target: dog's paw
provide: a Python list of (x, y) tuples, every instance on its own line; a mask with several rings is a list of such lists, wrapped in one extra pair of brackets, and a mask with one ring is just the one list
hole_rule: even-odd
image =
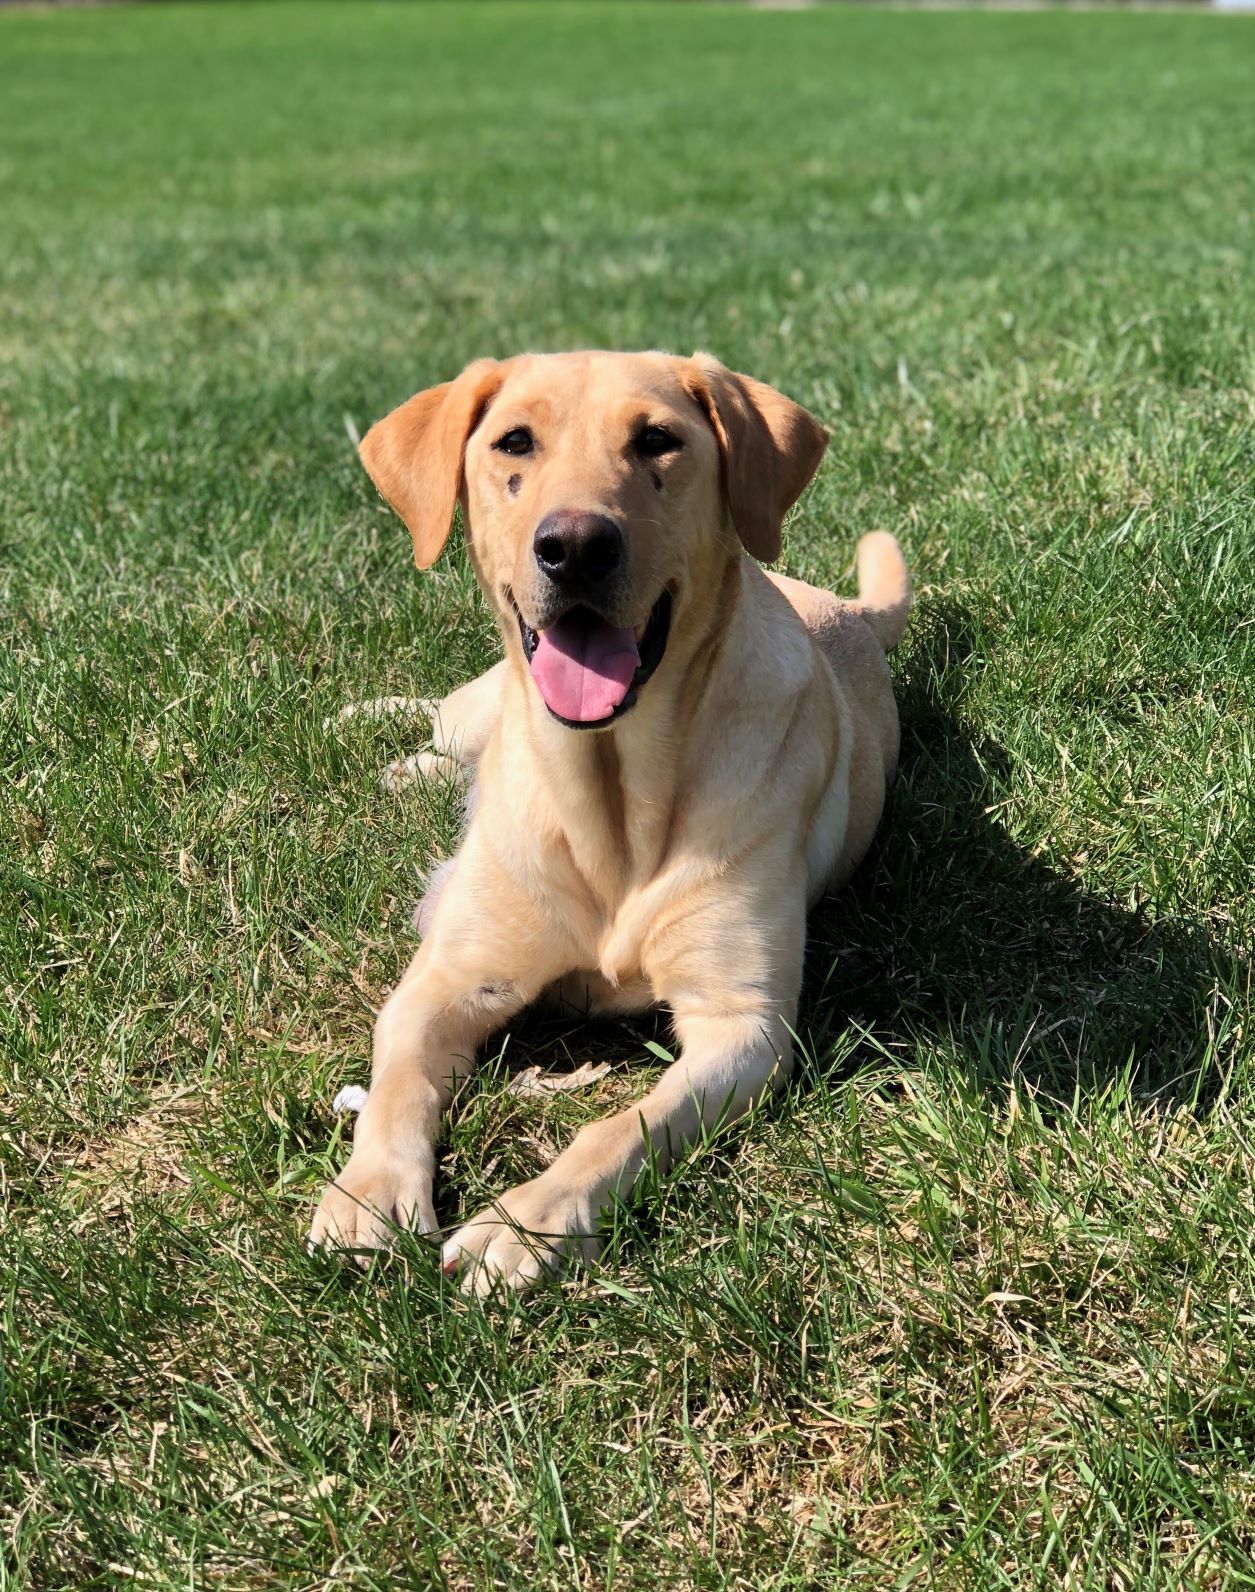
[(464, 772), (457, 760), (452, 756), (430, 750), (423, 750), (385, 766), (379, 778), (385, 791), (395, 794), (425, 780), (436, 779), (457, 780)]
[(593, 1259), (600, 1251), (597, 1203), (542, 1176), (517, 1187), (462, 1226), (445, 1244), (441, 1258), (446, 1276), (460, 1276), (462, 1292), (485, 1297), (496, 1291), (523, 1291), (548, 1272), (556, 1271), (567, 1258)]
[(315, 1212), (307, 1242), (309, 1249), (325, 1247), (353, 1252), (360, 1264), (367, 1264), (370, 1252), (390, 1247), (399, 1228), (426, 1234), (435, 1233), (437, 1225), (432, 1200), (432, 1175), (412, 1163), (402, 1164), (374, 1154), (355, 1152), (338, 1178), (326, 1186)]

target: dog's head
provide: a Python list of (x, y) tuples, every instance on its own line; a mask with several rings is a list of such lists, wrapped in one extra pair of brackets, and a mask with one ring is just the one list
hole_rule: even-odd
[(771, 560), (779, 554), (782, 521), (822, 459), (827, 435), (809, 413), (763, 383), (734, 373), (706, 355), (581, 353), (476, 361), (453, 381), (420, 393), (376, 424), (361, 443), (361, 457), (376, 486), (411, 531), (418, 566), (434, 563), (449, 535), (456, 501), (461, 501), (476, 574), (551, 714), (574, 728), (605, 728), (630, 708), (667, 653), (669, 639), (714, 589), (741, 543), (756, 559)]

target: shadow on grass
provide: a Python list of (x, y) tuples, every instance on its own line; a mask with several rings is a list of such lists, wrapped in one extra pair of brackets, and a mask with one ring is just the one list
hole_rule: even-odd
[[(1203, 923), (1156, 918), (1088, 893), (1072, 874), (1030, 852), (1005, 831), (998, 812), (1018, 777), (1010, 757), (963, 722), (962, 698), (972, 679), (971, 624), (958, 608), (933, 607), (914, 628), (915, 642), (899, 690), (903, 735), (900, 771), (878, 839), (852, 883), (813, 913), (798, 1030), (803, 1055), (793, 1085), (804, 1092), (889, 1055), (908, 1067), (933, 1058), (960, 1070), (973, 1086), (1001, 1093), (1012, 1076), (1038, 1091), (1040, 1108), (1115, 1084), (1180, 1105), (1207, 1105), (1224, 1085), (1229, 1043), (1249, 980), (1248, 966)], [(666, 1013), (597, 1020), (541, 1006), (512, 1023), (503, 1062), (506, 1073), (534, 1063), (560, 1072), (586, 1061), (610, 1061), (624, 1084), (636, 1069), (623, 1064), (649, 1042), (672, 1043)], [(534, 1149), (520, 1149), (512, 1122), (528, 1120), (528, 1104), (502, 1098), (492, 1138), (505, 1184), (535, 1173)], [(451, 1223), (458, 1192), (442, 1179), (441, 1216)], [(868, 1033), (868, 1044), (837, 1043), (853, 1028)], [(472, 1089), (454, 1118), (484, 1098)], [(630, 1093), (643, 1093), (647, 1080), (637, 1076)]]
[(877, 1041), (905, 1059), (922, 1044), (955, 1058), (979, 1085), (998, 1084), (1014, 1073), (1056, 1099), (1126, 1076), (1139, 1092), (1160, 1092), (1176, 1101), (1203, 1103), (1222, 1087), (1231, 1001), (1249, 982), (1249, 969), (1203, 923), (1160, 919), (1091, 895), (1073, 876), (1021, 847), (1002, 827), (995, 809), (1014, 788), (1016, 774), (1003, 750), (965, 725), (960, 705), (970, 677), (971, 626), (962, 609), (940, 606), (927, 615), (899, 694), (903, 731), (899, 777), (876, 846), (850, 886), (814, 913), (799, 1031), (821, 1057), (826, 1035), (853, 1020), (866, 1024)]

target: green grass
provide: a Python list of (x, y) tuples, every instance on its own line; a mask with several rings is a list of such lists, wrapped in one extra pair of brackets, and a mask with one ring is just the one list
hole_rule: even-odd
[[(710, 7), (290, 5), (0, 14), (0, 909), (3, 1376), (0, 1382), (0, 1587), (1231, 1588), (1255, 1586), (1255, 1115), (1249, 961), (1255, 845), (1255, 287), (1255, 28), (1205, 16), (766, 13)], [(491, 658), (495, 639), (458, 548), (424, 579), (356, 462), (347, 433), (477, 354), (586, 344), (710, 349), (808, 403), (833, 431), (832, 452), (788, 531), (786, 568), (843, 587), (859, 533), (883, 525), (901, 536), (918, 579), (918, 612), (894, 664), (905, 721), (902, 772), (879, 843), (852, 889), (814, 922), (797, 1085), (614, 1213), (605, 1267), (504, 1309), (463, 1303), (418, 1241), (364, 1278), (300, 1247), (314, 1192), (343, 1156), (331, 1095), (366, 1076), (369, 1016), (409, 955), (418, 875), (457, 832), (453, 792), (387, 797), (376, 772), (415, 743), (402, 723), (323, 725), (348, 700), (446, 689)], [(439, 1195), (448, 1222), (540, 1165), (576, 1126), (652, 1076), (649, 1027), (588, 1031), (530, 1018), (458, 1100)], [(590, 1094), (538, 1104), (503, 1093), (512, 1065), (581, 1059), (592, 1048), (617, 1068)]]

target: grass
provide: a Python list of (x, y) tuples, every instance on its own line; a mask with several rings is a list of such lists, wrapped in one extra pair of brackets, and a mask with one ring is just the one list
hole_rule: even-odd
[[(700, 6), (360, 5), (145, 7), (0, 16), (0, 754), (1, 1264), (0, 1587), (1233, 1588), (1255, 1586), (1255, 1114), (1249, 972), (1255, 847), (1254, 130), (1249, 101), (1255, 34), (1239, 17), (768, 12)], [(918, 611), (894, 665), (904, 717), (903, 769), (878, 846), (851, 890), (814, 922), (798, 1078), (785, 1101), (702, 1148), (612, 1219), (605, 1266), (508, 1308), (463, 1303), (417, 1241), (363, 1278), (300, 1247), (314, 1193), (343, 1157), (332, 1094), (366, 1077), (369, 1018), (409, 953), (418, 874), (457, 832), (454, 794), (388, 797), (375, 776), (415, 738), (403, 723), (324, 725), (347, 700), (444, 690), (490, 659), (495, 639), (457, 548), (425, 579), (355, 461), (348, 433), (479, 353), (581, 345), (707, 347), (807, 402), (832, 429), (833, 450), (788, 532), (786, 568), (845, 586), (858, 533), (884, 525), (902, 537), (919, 583)], [(647, 1026), (598, 1032), (529, 1018), (460, 1097), (442, 1165), (441, 1210), (448, 1222), (540, 1165), (581, 1121), (636, 1092), (657, 1066)], [(513, 1066), (585, 1057), (617, 1063), (590, 1094), (538, 1102), (504, 1093)]]

